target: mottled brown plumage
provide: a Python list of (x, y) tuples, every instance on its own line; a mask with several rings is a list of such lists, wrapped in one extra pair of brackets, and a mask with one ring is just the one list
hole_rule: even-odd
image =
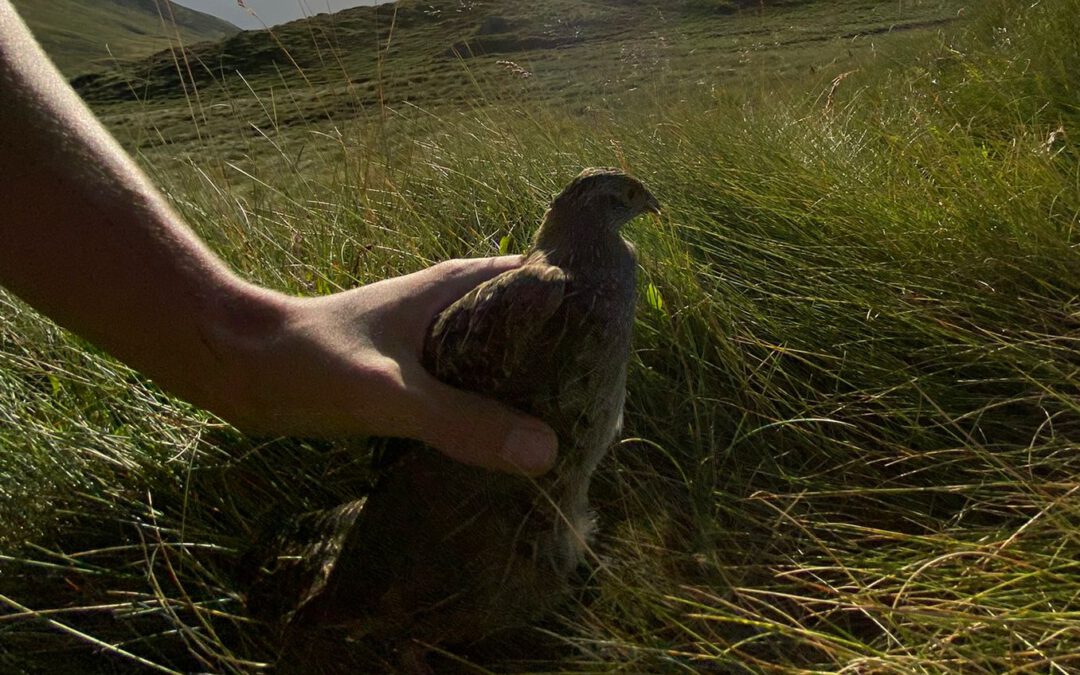
[(294, 570), (299, 559), (310, 578), (287, 618), (291, 631), (337, 625), (356, 635), (417, 639), (429, 643), (465, 643), (542, 616), (562, 599), (570, 573), (582, 559), (592, 525), (587, 496), (590, 476), (620, 429), (635, 301), (635, 259), (632, 247), (619, 236), (619, 227), (643, 212), (658, 210), (657, 202), (639, 181), (616, 169), (589, 169), (577, 177), (552, 202), (523, 266), (483, 283), (441, 313), (431, 327), (423, 351), (424, 366), (448, 384), (489, 395), (549, 422), (559, 436), (560, 452), (555, 468), (538, 479), (499, 474), (458, 464), (423, 446), (409, 449), (362, 506), (346, 504), (314, 520), (329, 528), (324, 540), (292, 545)]

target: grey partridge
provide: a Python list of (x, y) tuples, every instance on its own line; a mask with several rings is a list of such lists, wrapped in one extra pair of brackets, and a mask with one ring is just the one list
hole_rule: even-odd
[(439, 314), (429, 329), (423, 352), (424, 367), (446, 383), (492, 397), (548, 422), (559, 436), (559, 456), (551, 471), (538, 478), (496, 473), (459, 464), (424, 446), (410, 447), (367, 498), (306, 519), (327, 531), (291, 549), (293, 565), (283, 562), (283, 570), (303, 568), (308, 576), (286, 619), (290, 632), (337, 626), (354, 635), (446, 644), (470, 642), (541, 617), (565, 597), (570, 574), (583, 558), (593, 523), (587, 500), (591, 474), (620, 431), (636, 294), (634, 248), (620, 236), (619, 228), (640, 214), (659, 211), (658, 202), (638, 180), (617, 169), (585, 169), (552, 201), (522, 265), (480, 285)]

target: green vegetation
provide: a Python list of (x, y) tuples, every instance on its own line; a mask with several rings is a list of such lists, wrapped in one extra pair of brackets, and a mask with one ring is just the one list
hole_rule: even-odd
[(226, 21), (165, 1), (153, 0), (13, 0), (14, 5), (62, 72), (70, 76), (101, 69), (117, 59), (126, 59), (149, 55), (171, 46), (220, 39), (237, 33), (239, 29)]
[[(703, 3), (575, 2), (562, 8), (597, 37), (552, 46), (529, 42), (528, 12), (498, 2), (500, 23), (477, 1), (417, 5), (349, 12), (343, 22), (377, 21), (381, 32), (333, 53), (315, 48), (335, 24), (320, 16), (303, 39), (294, 23), (276, 34), (303, 71), (245, 42), (267, 64), (250, 76), (195, 74), (199, 94), (159, 86), (153, 60), (121, 72), (147, 100), (106, 100), (107, 79), (79, 84), (209, 243), (249, 278), (298, 293), (327, 293), (457, 256), (492, 254), (504, 236), (520, 250), (552, 194), (584, 165), (623, 165), (642, 178), (664, 204), (664, 219), (631, 225), (652, 299), (639, 307), (624, 440), (605, 458), (593, 496), (602, 529), (580, 592), (558, 617), (514, 640), (430, 657), (439, 672), (470, 661), (495, 670), (794, 672), (1078, 672), (1080, 665), (1080, 159), (1074, 138), (1080, 119), (1080, 0), (1031, 3), (990, 0), (955, 22), (955, 2), (786, 3), (722, 15)], [(0, 664), (11, 670), (108, 669), (140, 658), (176, 670), (252, 671), (275, 658), (269, 634), (243, 616), (235, 566), (246, 542), (268, 517), (336, 503), (367, 488), (366, 445), (247, 439), (182, 404), (10, 298), (0, 297), (0, 606)], [(439, 54), (485, 27), (492, 34), (512, 33), (530, 50), (470, 57)], [(321, 668), (378, 669), (378, 656), (333, 643)], [(236, 56), (235, 39), (200, 50), (203, 64)], [(443, 15), (407, 13), (431, 5)]]
[(957, 1), (925, 0), (913, 6), (870, 0), (780, 3), (780, 11), (761, 11), (757, 1), (743, 2), (751, 7), (735, 13), (732, 2), (708, 3), (719, 8), (705, 13), (701, 2), (564, 2), (539, 5), (519, 0), (490, 3), (433, 3), (416, 0), (379, 7), (364, 7), (277, 27), (271, 31), (246, 31), (221, 42), (196, 45), (181, 53), (168, 52), (75, 79), (75, 87), (130, 146), (150, 153), (167, 143), (169, 158), (191, 143), (199, 155), (207, 136), (249, 155), (252, 135), (304, 134), (314, 126), (325, 131), (357, 119), (382, 124), (389, 118), (415, 120), (414, 107), (437, 114), (466, 107), (531, 107), (540, 103), (574, 116), (604, 114), (655, 103), (656, 95), (677, 99), (706, 90), (737, 98), (747, 89), (761, 93), (785, 80), (826, 82), (837, 73), (858, 68), (862, 58), (883, 45), (904, 41), (911, 32), (955, 19)]

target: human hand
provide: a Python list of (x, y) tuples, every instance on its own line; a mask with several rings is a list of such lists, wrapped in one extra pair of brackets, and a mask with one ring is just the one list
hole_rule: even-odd
[(431, 376), (419, 362), (426, 333), (436, 314), (481, 282), (521, 264), (518, 255), (486, 259), (452, 260), (410, 275), (393, 278), (330, 296), (307, 298), (262, 295), (256, 304), (277, 306), (269, 319), (264, 312), (249, 316), (232, 335), (222, 335), (224, 347), (216, 350), (227, 362), (240, 355), (232, 368), (235, 389), (228, 398), (238, 404), (224, 416), (245, 430), (313, 436), (381, 435), (417, 438), (463, 463), (509, 472), (542, 473), (553, 465), (558, 439), (549, 426), (495, 401), (448, 386)]
[(200, 241), (56, 71), (8, 2), (0, 1), (0, 149), (0, 202), (5, 206), (0, 225), (0, 283), (45, 314), (156, 381), (161, 387), (251, 431), (325, 436), (372, 434), (419, 438), (461, 462), (503, 470), (542, 473), (553, 463), (557, 440), (549, 426), (502, 405), (439, 383), (420, 364), (421, 343), (435, 314), (477, 284), (521, 263), (514, 257), (444, 262), (427, 270), (326, 297), (296, 298), (260, 288), (239, 278)]

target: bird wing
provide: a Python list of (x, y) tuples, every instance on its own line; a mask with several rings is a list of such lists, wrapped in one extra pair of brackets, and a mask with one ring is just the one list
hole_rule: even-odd
[(246, 595), (247, 608), (253, 615), (272, 622), (286, 620), (297, 609), (322, 592), (331, 571), (335, 566), (347, 536), (365, 504), (365, 498), (359, 498), (329, 510), (306, 513), (282, 522), (271, 516), (244, 557), (241, 567), (251, 578)]
[(526, 405), (532, 392), (521, 390), (528, 387), (530, 378), (525, 376), (550, 355), (544, 353), (543, 344), (552, 334), (550, 323), (569, 292), (569, 281), (563, 269), (536, 260), (504, 273), (478, 286), (442, 312), (433, 323), (424, 345), (424, 366), (439, 379), (451, 385), (497, 397), (520, 407)]

